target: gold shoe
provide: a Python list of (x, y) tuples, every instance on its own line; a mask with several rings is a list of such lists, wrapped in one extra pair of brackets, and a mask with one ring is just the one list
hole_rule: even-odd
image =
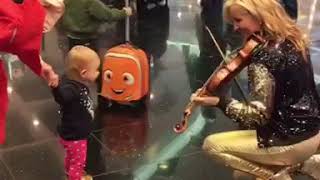
[(266, 180), (258, 177), (255, 178), (252, 174), (251, 176), (251, 174), (236, 170), (233, 172), (233, 179), (236, 180)]
[(300, 171), (301, 173), (309, 176), (316, 180), (320, 180), (320, 154), (317, 154), (312, 156), (303, 163), (301, 168)]
[(233, 180), (254, 180), (254, 176), (248, 173), (242, 171), (236, 170), (234, 170), (233, 173)]
[(278, 173), (273, 176), (270, 180), (292, 180), (291, 176), (286, 172), (282, 172), (284, 173)]
[(271, 178), (269, 179), (272, 180), (292, 180), (292, 179), (289, 173), (290, 173), (293, 167), (294, 166), (289, 166), (291, 167), (286, 167), (281, 170), (277, 173)]

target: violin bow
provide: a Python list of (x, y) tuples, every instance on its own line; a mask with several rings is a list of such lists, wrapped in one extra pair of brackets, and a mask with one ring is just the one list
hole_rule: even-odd
[[(181, 133), (185, 131), (187, 129), (188, 123), (187, 119), (189, 118), (190, 114), (191, 113), (186, 111), (187, 109), (191, 110), (194, 105), (191, 101), (187, 106), (186, 110), (185, 108), (184, 116), (183, 120), (175, 125), (174, 130), (177, 133)], [(212, 34), (210, 30), (207, 26), (205, 26), (211, 37), (214, 42), (215, 45), (220, 53), (220, 54), (223, 59), (218, 67), (222, 66), (223, 64), (227, 64), (226, 57), (223, 53), (219, 45), (216, 40)], [(242, 95), (246, 104), (249, 104), (248, 98), (246, 96), (238, 81), (235, 76), (234, 80)], [(211, 75), (200, 90), (197, 95), (198, 96), (202, 96), (204, 93), (205, 89), (204, 89), (210, 81), (211, 77), (215, 74), (214, 72), (218, 70), (216, 69)]]
[[(226, 60), (227, 58), (222, 51), (217, 41), (216, 40), (216, 39), (207, 25), (205, 25), (205, 27), (214, 43), (220, 54), (223, 60), (220, 65), (224, 64), (223, 63), (227, 64), (227, 60)], [(246, 95), (245, 94), (243, 89), (242, 89), (238, 80), (237, 77), (234, 77), (234, 81), (241, 94), (244, 99), (244, 100), (248, 105), (249, 103), (249, 101)]]

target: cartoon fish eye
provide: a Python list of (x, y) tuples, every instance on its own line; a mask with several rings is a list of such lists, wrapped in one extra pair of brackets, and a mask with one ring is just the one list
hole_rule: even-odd
[(110, 82), (112, 78), (113, 74), (111, 70), (106, 70), (104, 73), (104, 80), (108, 82)]
[(125, 84), (130, 85), (134, 84), (134, 80), (135, 80), (133, 75), (129, 73), (123, 73), (123, 82), (124, 80)]

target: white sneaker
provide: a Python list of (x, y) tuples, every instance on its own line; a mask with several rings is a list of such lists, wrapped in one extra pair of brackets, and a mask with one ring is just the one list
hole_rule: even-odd
[(93, 180), (93, 177), (90, 175), (85, 175), (81, 177), (81, 180)]

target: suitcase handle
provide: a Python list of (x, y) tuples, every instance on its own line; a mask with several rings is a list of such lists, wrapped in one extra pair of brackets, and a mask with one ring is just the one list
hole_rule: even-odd
[[(131, 17), (127, 16), (125, 22), (125, 40), (127, 43), (130, 42), (130, 18)], [(129, 7), (129, 0), (125, 0), (125, 6), (128, 7)]]

